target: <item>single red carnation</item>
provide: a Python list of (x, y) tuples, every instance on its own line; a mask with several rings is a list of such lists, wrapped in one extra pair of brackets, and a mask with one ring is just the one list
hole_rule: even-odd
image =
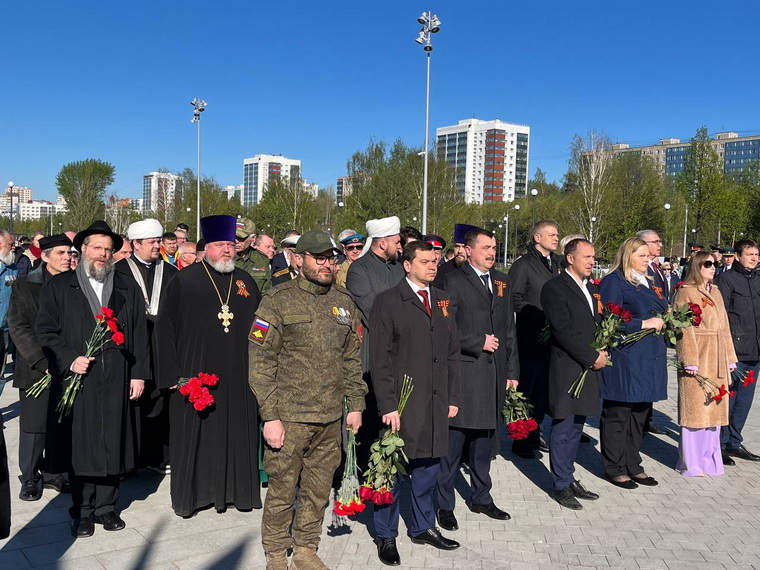
[(537, 429), (538, 429), (538, 425), (535, 419), (533, 418), (529, 418), (526, 423), (528, 431), (533, 431)]
[(625, 323), (627, 323), (631, 321), (632, 316), (630, 311), (626, 309), (622, 309), (621, 314), (621, 320)]
[(199, 372), (198, 376), (201, 381), (204, 385), (212, 386), (216, 385), (219, 381), (218, 376), (214, 374), (200, 373)]
[(371, 485), (362, 485), (359, 489), (359, 496), (362, 501), (370, 500), (372, 495), (373, 489)]
[(606, 305), (609, 312), (617, 316), (620, 316), (622, 310), (621, 306), (615, 303), (611, 302), (607, 302)]
[(101, 311), (103, 316), (107, 319), (109, 319), (113, 318), (114, 312), (113, 314), (113, 310), (107, 307), (101, 307)]
[(376, 505), (382, 505), (382, 497), (380, 492), (376, 490), (371, 493), (371, 495), (370, 500)]
[(384, 505), (388, 505), (392, 504), (394, 500), (393, 493), (390, 491), (386, 491), (383, 493), (381, 493), (381, 498), (383, 506)]
[(113, 333), (112, 338), (113, 342), (117, 345), (121, 345), (125, 343), (124, 342), (125, 338), (123, 333), (118, 331)]
[(338, 501), (335, 501), (334, 512), (340, 516), (349, 516), (353, 514), (353, 509), (342, 503)]
[(355, 515), (364, 511), (366, 506), (363, 502), (359, 502), (355, 501), (351, 504), (353, 509)]
[(692, 303), (690, 301), (689, 305), (694, 315), (699, 316), (702, 314), (702, 309), (698, 304)]
[(675, 287), (674, 288), (674, 289), (678, 289), (682, 287), (683, 283), (682, 281), (679, 281)]
[(732, 389), (729, 394), (729, 397), (732, 398), (734, 397), (735, 393), (734, 389), (733, 391)]
[(116, 321), (114, 320), (106, 320), (106, 323), (109, 330), (114, 333), (117, 332), (117, 328)]
[(702, 321), (702, 320), (701, 316), (695, 315), (692, 320), (692, 325), (696, 327), (699, 327)]
[(185, 385), (181, 385), (179, 388), (180, 393), (184, 396), (187, 396), (190, 392), (190, 390), (186, 383)]

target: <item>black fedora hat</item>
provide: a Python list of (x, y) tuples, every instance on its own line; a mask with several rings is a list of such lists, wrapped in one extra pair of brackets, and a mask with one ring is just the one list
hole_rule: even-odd
[(110, 227), (104, 220), (96, 220), (87, 228), (77, 233), (74, 238), (73, 244), (76, 249), (81, 252), (81, 247), (83, 242), (88, 236), (97, 235), (105, 235), (111, 238), (113, 242), (112, 247), (114, 251), (120, 250), (123, 244), (123, 238), (119, 235), (111, 231)]

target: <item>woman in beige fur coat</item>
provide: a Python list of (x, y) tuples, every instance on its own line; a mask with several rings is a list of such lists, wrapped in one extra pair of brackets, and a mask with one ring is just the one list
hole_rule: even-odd
[(724, 471), (720, 446), (720, 426), (728, 425), (728, 394), (717, 401), (712, 398), (718, 391), (711, 385), (702, 386), (695, 375), (704, 376), (718, 386), (728, 386), (737, 361), (722, 296), (713, 282), (717, 261), (709, 252), (696, 252), (689, 263), (687, 273), (673, 305), (680, 307), (690, 302), (698, 305), (702, 310), (700, 325), (685, 328), (677, 340), (676, 347), (677, 359), (687, 369), (678, 375), (678, 422), (681, 427), (678, 462), (676, 469), (685, 476), (722, 475)]

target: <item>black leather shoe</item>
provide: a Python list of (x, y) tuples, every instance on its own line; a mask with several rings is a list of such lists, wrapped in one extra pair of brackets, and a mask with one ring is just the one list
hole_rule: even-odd
[(443, 537), (437, 528), (434, 527), (418, 535), (411, 537), (411, 541), (416, 544), (428, 544), (440, 550), (454, 550), (459, 548), (460, 544), (457, 542)]
[(583, 431), (580, 438), (580, 442), (583, 443), (589, 443), (591, 442), (591, 438), (584, 432)]
[(621, 488), (630, 490), (635, 489), (638, 487), (637, 483), (631, 479), (626, 480), (622, 481), (616, 481), (610, 478), (606, 479), (612, 484), (616, 486)]
[(547, 453), (549, 452), (549, 446), (547, 441), (542, 437), (541, 438), (540, 436), (538, 445), (534, 448), (542, 452)]
[(721, 451), (722, 457), (722, 461), (724, 466), (735, 466), (735, 462), (730, 456), (725, 449)]
[(59, 476), (44, 482), (44, 489), (51, 489), (57, 491), (58, 493), (62, 493), (66, 494), (71, 492), (71, 488), (69, 483), (66, 479), (61, 476)]
[(446, 530), (450, 531), (454, 531), (458, 530), (458, 522), (455, 516), (453, 511), (449, 510), (439, 509), (436, 513), (437, 521), (440, 527)]
[(71, 533), (74, 538), (82, 538), (91, 537), (94, 533), (94, 525), (92, 517), (81, 519), (74, 519), (71, 524)]
[(35, 501), (40, 499), (42, 495), (42, 490), (40, 486), (38, 481), (30, 480), (24, 482), (20, 491), (19, 498), (24, 501)]
[(523, 444), (513, 444), (512, 449), (512, 453), (517, 456), (526, 459), (532, 459), (536, 457), (535, 451), (529, 447)]
[(482, 513), (493, 519), (500, 520), (510, 520), (511, 516), (507, 513), (496, 507), (494, 503), (485, 505), (467, 504), (470, 510), (475, 513)]
[(571, 484), (569, 488), (572, 492), (576, 498), (586, 500), (597, 500), (599, 497), (599, 495), (593, 492), (586, 490), (580, 482), (576, 480)]
[(391, 566), (399, 566), (401, 562), (399, 554), (396, 545), (396, 538), (387, 538), (385, 539), (381, 539), (377, 544), (378, 558), (383, 564)]
[(650, 433), (654, 435), (667, 435), (667, 432), (663, 430), (657, 426), (653, 422), (649, 422), (644, 429), (645, 432)]
[(126, 525), (124, 521), (113, 511), (100, 515), (94, 516), (94, 522), (98, 524), (102, 524), (105, 531), (116, 531), (124, 529)]
[(552, 496), (561, 506), (573, 510), (581, 510), (584, 508), (577, 499), (573, 491), (569, 487), (558, 491), (553, 491)]
[(650, 476), (645, 477), (630, 477), (636, 484), (641, 485), (653, 487), (659, 484), (657, 480)]
[(745, 446), (741, 445), (739, 448), (735, 449), (726, 448), (725, 452), (731, 456), (750, 461), (760, 461), (760, 456), (753, 453), (748, 450)]

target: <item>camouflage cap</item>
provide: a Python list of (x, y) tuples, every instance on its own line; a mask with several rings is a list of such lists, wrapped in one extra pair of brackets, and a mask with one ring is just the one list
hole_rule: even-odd
[(341, 253), (339, 249), (333, 245), (333, 243), (329, 236), (323, 232), (318, 230), (310, 230), (299, 237), (294, 253), (301, 253), (306, 252), (314, 254), (319, 254), (331, 250), (337, 253)]
[(253, 221), (247, 218), (239, 218), (236, 222), (236, 237), (243, 239), (246, 239), (252, 235), (256, 233), (256, 227)]

